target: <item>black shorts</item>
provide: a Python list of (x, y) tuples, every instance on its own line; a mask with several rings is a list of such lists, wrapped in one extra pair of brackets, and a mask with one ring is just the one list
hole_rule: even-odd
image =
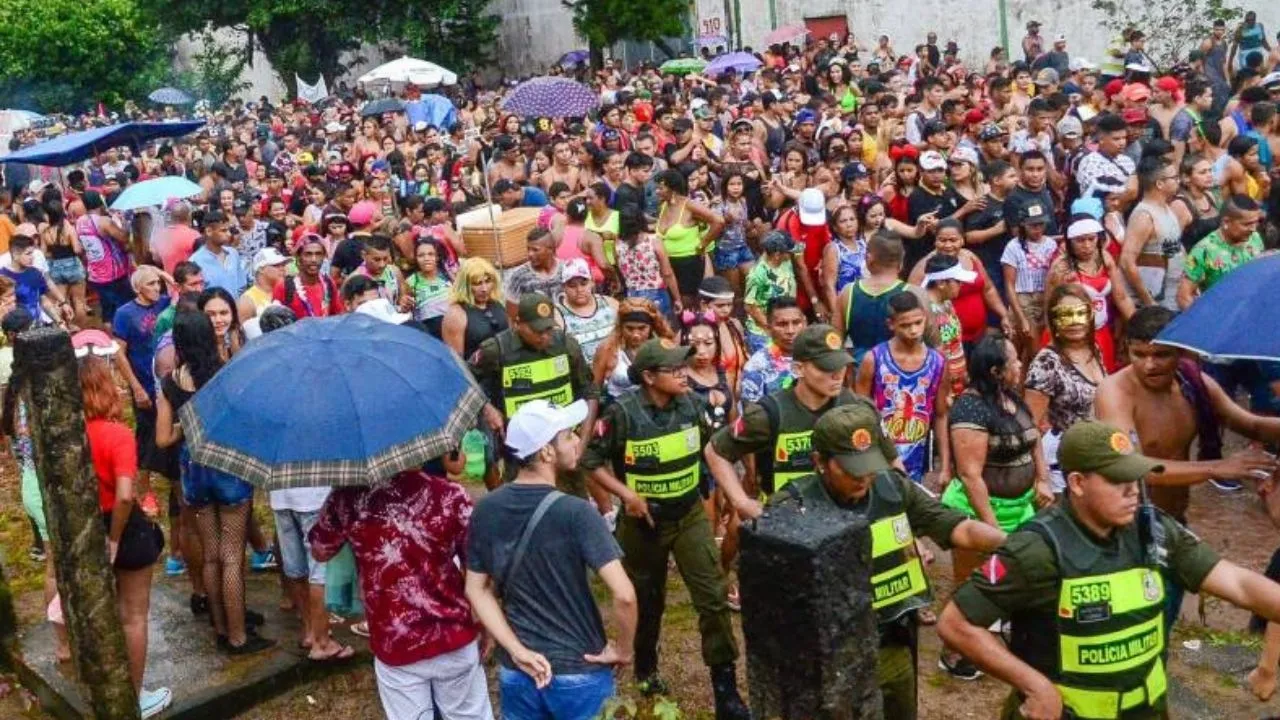
[(687, 297), (692, 296), (697, 296), (699, 287), (704, 277), (706, 266), (706, 260), (703, 255), (699, 254), (690, 257), (678, 258), (670, 258), (670, 263), (678, 285), (680, 295)]
[(156, 409), (139, 409), (135, 404), (134, 409), (136, 445), (139, 469), (159, 473), (175, 484), (181, 478), (176, 447), (160, 448), (156, 445)]
[[(145, 516), (140, 509), (134, 507), (127, 521), (118, 545), (114, 567), (124, 570), (139, 570), (150, 566), (157, 561), (164, 549), (165, 541), (163, 532), (158, 525)], [(107, 511), (103, 516), (104, 524), (109, 534), (113, 514)]]

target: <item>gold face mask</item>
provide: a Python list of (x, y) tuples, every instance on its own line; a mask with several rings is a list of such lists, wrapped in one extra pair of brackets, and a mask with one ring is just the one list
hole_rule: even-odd
[(1086, 326), (1091, 322), (1091, 311), (1087, 305), (1072, 305), (1055, 308), (1051, 314), (1052, 323), (1055, 330), (1059, 332), (1069, 327)]

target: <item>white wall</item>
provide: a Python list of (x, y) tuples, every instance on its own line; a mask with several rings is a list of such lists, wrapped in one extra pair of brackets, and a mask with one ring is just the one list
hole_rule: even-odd
[(495, 61), (501, 70), (516, 76), (545, 74), (547, 67), (558, 60), (565, 52), (587, 48), (586, 42), (578, 37), (572, 25), (572, 15), (559, 0), (493, 0), (489, 10), (502, 18)]

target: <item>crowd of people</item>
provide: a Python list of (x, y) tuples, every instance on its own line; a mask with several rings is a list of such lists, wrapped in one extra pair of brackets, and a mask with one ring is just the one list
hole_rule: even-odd
[[(1014, 686), (1004, 717), (1157, 717), (1166, 707), (1163, 652), (1186, 591), (1215, 593), (1268, 619), (1280, 618), (1280, 587), (1224, 561), (1185, 529), (1191, 486), (1206, 482), (1229, 494), (1260, 478), (1269, 492), (1280, 435), (1280, 364), (1195, 358), (1155, 340), (1177, 312), (1280, 240), (1280, 56), (1251, 12), (1232, 37), (1222, 22), (1177, 66), (1157, 69), (1139, 29), (1127, 29), (1095, 64), (1030, 22), (1016, 61), (997, 47), (980, 68), (932, 33), (909, 54), (837, 35), (767, 48), (750, 73), (664, 75), (657, 67), (552, 68), (598, 90), (600, 107), (586, 118), (530, 117), (503, 113), (504, 92), (473, 84), (455, 94), (459, 122), (448, 128), (362, 112), (363, 91), (319, 102), (236, 102), (204, 112), (208, 123), (192, 137), (105, 152), (53, 179), (43, 169), (7, 163), (0, 195), (0, 315), (8, 342), (34, 324), (61, 324), (74, 334), (90, 445), (133, 679), (145, 718), (163, 711), (173, 694), (143, 687), (153, 566), (191, 581), (190, 612), (210, 623), (217, 651), (240, 656), (276, 645), (245, 601), (246, 544), (254, 571), (280, 567), (283, 605), (302, 619), (300, 646), (313, 662), (347, 661), (355, 652), (329, 629), (346, 615), (371, 643), (380, 698), (388, 718), (492, 718), (485, 654), (496, 643), (502, 717), (591, 719), (616, 692), (614, 668), (630, 664), (641, 693), (669, 693), (657, 662), (668, 571), (675, 566), (692, 596), (718, 719), (751, 717), (738, 688), (732, 613), (750, 602), (734, 581), (741, 523), (793, 502), (827, 503), (871, 522), (880, 681), (888, 718), (916, 717), (917, 628), (938, 623), (943, 671), (964, 681), (989, 673)], [(176, 412), (245, 347), (284, 324), (353, 312), (412, 327), (441, 341), (463, 358), (489, 402), (455, 453), (363, 488), (273, 490), (274, 528), (258, 526), (247, 482), (191, 461)], [(46, 602), (68, 659), (20, 371), (7, 378), (2, 431), (10, 439), (36, 541), (31, 557), (48, 562)], [(522, 264), (509, 268), (470, 249), (454, 218), (490, 202), (502, 209), (540, 207)], [(164, 175), (190, 178), (203, 193), (126, 213), (110, 207), (127, 186)], [(933, 605), (919, 535), (950, 551), (957, 590), (944, 610)], [(1275, 690), (1280, 633), (1271, 635), (1250, 687), (1262, 699)], [(609, 640), (586, 570), (598, 575), (613, 604)], [(1225, 455), (1224, 428), (1259, 444)], [(457, 481), (469, 476), (489, 490), (477, 503)], [(166, 509), (150, 488), (157, 476), (172, 482)], [(1121, 651), (1069, 651), (1122, 638)], [(18, 133), (12, 151), (39, 141), (37, 132)]]

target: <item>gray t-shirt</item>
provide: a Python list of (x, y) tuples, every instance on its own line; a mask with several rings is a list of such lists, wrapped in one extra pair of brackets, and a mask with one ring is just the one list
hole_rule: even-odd
[[(534, 531), (520, 566), (508, 579), (502, 594), (506, 617), (518, 638), (526, 647), (547, 657), (555, 674), (579, 674), (606, 669), (583, 661), (583, 654), (599, 653), (607, 643), (603, 623), (589, 586), (587, 568), (597, 571), (623, 554), (596, 507), (579, 498), (568, 495), (555, 503)], [(472, 515), (468, 541), (467, 569), (495, 577), (497, 569), (505, 570), (529, 518), (543, 497), (553, 489), (548, 485), (507, 484), (479, 500)], [(500, 651), (499, 658), (504, 667), (515, 668), (508, 655)]]

